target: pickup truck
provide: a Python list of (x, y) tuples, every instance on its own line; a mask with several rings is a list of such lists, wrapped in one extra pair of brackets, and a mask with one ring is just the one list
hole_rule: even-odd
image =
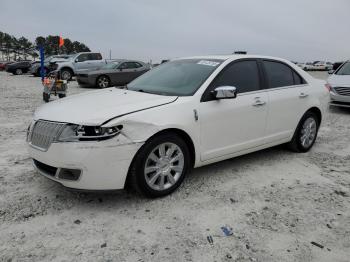
[(52, 70), (56, 70), (60, 72), (62, 80), (69, 80), (76, 74), (99, 69), (107, 63), (102, 57), (101, 53), (85, 52), (81, 52), (83, 53), (78, 53), (72, 56), (65, 60), (56, 61), (53, 63), (51, 63), (49, 69)]

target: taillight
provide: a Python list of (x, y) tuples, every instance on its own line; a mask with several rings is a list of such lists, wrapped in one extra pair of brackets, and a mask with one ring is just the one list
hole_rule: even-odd
[(327, 83), (328, 84), (325, 84), (326, 89), (330, 92), (332, 90), (332, 86), (331, 85)]

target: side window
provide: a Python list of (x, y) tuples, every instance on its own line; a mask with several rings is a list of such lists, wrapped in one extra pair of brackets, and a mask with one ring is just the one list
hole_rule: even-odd
[(143, 66), (139, 63), (137, 62), (136, 62), (134, 62), (136, 68), (139, 68)]
[(121, 64), (118, 68), (120, 69), (124, 69), (129, 68), (127, 66), (127, 62), (125, 62)]
[(298, 74), (294, 71), (293, 70), (294, 83), (295, 85), (306, 84), (306, 81)]
[(246, 92), (255, 91), (260, 89), (260, 82), (257, 62), (252, 60), (243, 61), (235, 62), (226, 66), (223, 70), (213, 81), (211, 85), (211, 91), (217, 87), (222, 86), (233, 86), (237, 88), (238, 93), (242, 93)]
[(127, 67), (128, 69), (132, 69), (136, 68), (136, 66), (134, 62), (127, 62)]
[(269, 88), (275, 88), (294, 85), (294, 80), (293, 73), (292, 69), (288, 66), (280, 62), (266, 61), (264, 61), (264, 65), (267, 76), (268, 84), (269, 84)]
[(76, 62), (83, 62), (88, 60), (88, 55), (90, 54), (82, 54), (78, 56), (76, 60), (78, 61)]
[(101, 54), (97, 53), (90, 53), (89, 56), (89, 60), (102, 60), (102, 58)]

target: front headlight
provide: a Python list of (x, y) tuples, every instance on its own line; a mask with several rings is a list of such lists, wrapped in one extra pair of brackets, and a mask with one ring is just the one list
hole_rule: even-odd
[(108, 139), (118, 135), (123, 127), (124, 126), (120, 125), (113, 127), (88, 126), (84, 126), (72, 124), (67, 124), (62, 131), (56, 140), (58, 142), (65, 142), (88, 141), (99, 141)]

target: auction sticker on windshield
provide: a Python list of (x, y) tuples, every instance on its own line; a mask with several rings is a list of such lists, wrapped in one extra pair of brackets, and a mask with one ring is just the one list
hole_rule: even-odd
[(216, 66), (220, 64), (219, 62), (210, 61), (206, 60), (202, 60), (200, 61), (196, 64), (211, 66), (215, 67)]

